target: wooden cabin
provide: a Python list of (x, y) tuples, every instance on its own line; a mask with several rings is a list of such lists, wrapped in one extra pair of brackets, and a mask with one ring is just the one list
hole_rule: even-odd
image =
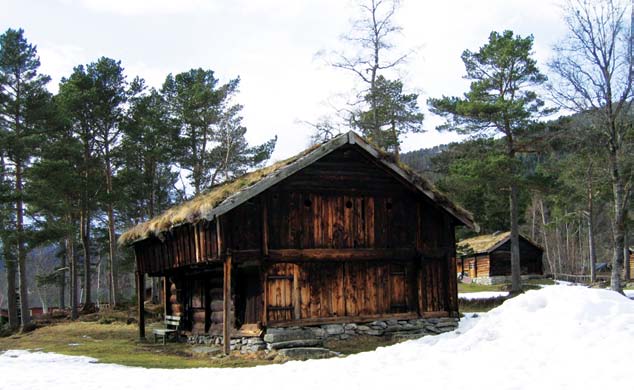
[[(354, 132), (349, 132), (295, 156), (216, 187), (124, 233), (119, 243), (133, 246), (136, 257), (138, 291), (144, 291), (144, 275), (163, 277), (166, 313), (183, 315), (186, 330), (193, 333), (222, 333), (224, 338), (258, 327), (357, 322), (363, 320), (458, 316), (454, 228), (459, 225), (475, 228), (471, 214), (454, 204), (422, 178), (372, 146)], [(140, 293), (138, 300), (140, 310), (139, 333), (144, 337), (143, 297)]]
[[(467, 277), (476, 283), (489, 284), (503, 283), (511, 279), (511, 249), (510, 232), (499, 232), (493, 234), (474, 237), (458, 242), (458, 248), (457, 269), (460, 276)], [(534, 275), (543, 275), (543, 264), (542, 260), (543, 250), (540, 246), (520, 234), (520, 261), (521, 275), (525, 276)]]

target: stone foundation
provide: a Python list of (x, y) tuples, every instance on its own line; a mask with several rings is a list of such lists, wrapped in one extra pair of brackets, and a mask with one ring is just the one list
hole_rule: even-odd
[[(481, 277), (471, 278), (471, 282), (474, 283), (484, 285), (489, 285), (500, 284), (511, 283), (513, 277), (509, 276), (497, 276)], [(536, 279), (543, 278), (543, 275), (522, 275), (521, 278), (522, 281), (526, 281), (532, 279)]]
[[(302, 351), (309, 351), (316, 356), (330, 356), (332, 352), (324, 348), (324, 342), (328, 340), (344, 340), (354, 337), (365, 336), (388, 337), (398, 339), (414, 339), (429, 335), (434, 335), (455, 330), (459, 322), (458, 318), (441, 317), (443, 318), (421, 318), (409, 320), (401, 320), (391, 319), (360, 323), (345, 323), (308, 326), (268, 327), (262, 337), (244, 337), (231, 339), (231, 350), (243, 353), (253, 353), (264, 350), (277, 352), (285, 356), (293, 356)], [(188, 337), (189, 344), (222, 345), (222, 336), (202, 335), (192, 335)]]

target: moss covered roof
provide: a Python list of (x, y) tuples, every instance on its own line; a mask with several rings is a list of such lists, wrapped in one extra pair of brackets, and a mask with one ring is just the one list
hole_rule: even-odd
[(477, 230), (477, 226), (473, 221), (471, 213), (452, 202), (443, 194), (436, 190), (433, 185), (403, 164), (395, 164), (388, 155), (372, 146), (354, 132), (349, 132), (338, 136), (323, 144), (314, 146), (292, 157), (247, 174), (228, 182), (218, 185), (179, 205), (174, 206), (153, 219), (139, 224), (129, 229), (120, 236), (118, 241), (121, 246), (153, 236), (157, 236), (161, 233), (181, 224), (213, 219), (216, 215), (221, 215), (294, 173), (334, 150), (346, 144), (358, 144), (378, 158), (423, 192), (433, 201), (446, 210), (464, 224)]
[[(458, 255), (464, 255), (491, 252), (504, 243), (510, 238), (510, 231), (498, 232), (491, 234), (478, 236), (466, 239), (457, 243)], [(541, 246), (520, 234), (520, 238), (525, 240), (538, 248), (541, 248)]]

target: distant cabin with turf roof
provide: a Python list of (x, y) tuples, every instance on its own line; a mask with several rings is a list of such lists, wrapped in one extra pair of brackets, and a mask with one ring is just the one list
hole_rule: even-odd
[[(120, 237), (120, 243), (133, 247), (135, 251), (140, 314), (139, 333), (145, 335), (143, 312), (145, 275), (163, 278), (165, 315), (181, 315), (183, 331), (195, 342), (223, 342), (228, 353), (227, 338), (262, 337), (270, 344), (289, 327), (296, 336), (283, 335), (282, 339), (307, 338), (301, 331), (312, 331), (316, 339), (364, 334), (382, 335), (397, 332), (417, 331), (419, 336), (431, 328), (431, 333), (452, 329), (457, 325), (458, 309), (455, 261), (456, 251), (454, 230), (456, 226), (476, 227), (471, 214), (455, 204), (424, 179), (371, 145), (354, 132), (348, 132), (290, 158), (215, 187), (153, 219), (131, 228)], [(231, 349), (263, 345), (255, 340), (246, 344), (232, 343)]]
[[(511, 251), (510, 232), (498, 232), (493, 234), (477, 236), (458, 242), (457, 270), (460, 276), (468, 278), (474, 283), (487, 284), (495, 284), (509, 282), (511, 277)], [(520, 234), (520, 266), (522, 278), (539, 275), (543, 275), (543, 251), (542, 247)]]

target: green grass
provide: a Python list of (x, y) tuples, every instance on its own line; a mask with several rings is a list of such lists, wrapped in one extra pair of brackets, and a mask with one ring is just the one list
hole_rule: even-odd
[[(464, 299), (459, 299), (459, 308), (460, 312), (486, 312), (502, 304), (508, 297), (501, 297), (481, 299), (474, 299), (470, 300)], [(510, 291), (510, 284), (484, 285), (473, 283), (458, 283), (458, 293), (484, 292), (489, 291)], [(525, 291), (539, 289), (544, 285), (554, 285), (555, 283), (552, 279), (544, 278), (539, 279), (531, 279), (522, 283), (522, 289)]]
[[(169, 343), (165, 346), (144, 341), (138, 342), (136, 326), (117, 322), (108, 324), (102, 324), (95, 322), (65, 322), (38, 328), (32, 332), (24, 334), (18, 334), (0, 339), (0, 350), (17, 349), (41, 350), (45, 352), (53, 352), (69, 355), (79, 355), (97, 358), (102, 363), (111, 363), (150, 368), (183, 368), (206, 367), (248, 367), (272, 363), (261, 356), (255, 357), (236, 356), (200, 357), (192, 354), (191, 346), (185, 343)], [(151, 327), (147, 331), (151, 337)]]
[(470, 293), (474, 292), (497, 291), (505, 291), (505, 286), (507, 286), (503, 284), (497, 285), (485, 285), (473, 283), (458, 283), (458, 293)]

